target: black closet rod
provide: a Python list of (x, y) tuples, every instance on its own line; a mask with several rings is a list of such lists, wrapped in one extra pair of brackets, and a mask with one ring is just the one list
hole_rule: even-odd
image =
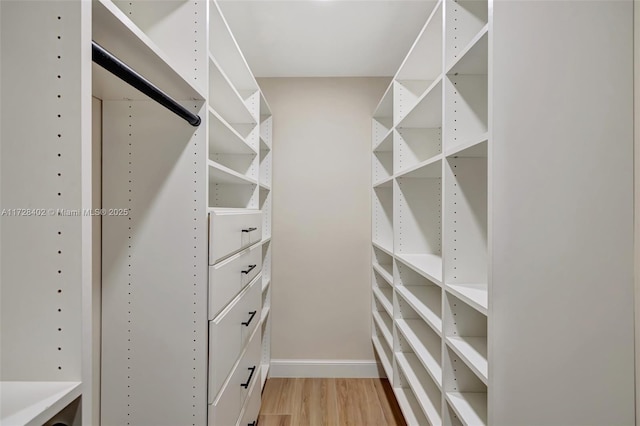
[(116, 57), (102, 47), (94, 41), (92, 41), (92, 60), (97, 64), (151, 98), (185, 120), (193, 126), (198, 127), (201, 123), (201, 118), (197, 115), (193, 114), (156, 86)]

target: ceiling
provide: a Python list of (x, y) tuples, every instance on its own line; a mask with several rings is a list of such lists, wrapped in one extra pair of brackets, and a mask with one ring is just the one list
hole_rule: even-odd
[(393, 76), (399, 67), (429, 15), (434, 3), (428, 0), (278, 0), (220, 0), (219, 4), (254, 74), (258, 77), (341, 77), (364, 76)]

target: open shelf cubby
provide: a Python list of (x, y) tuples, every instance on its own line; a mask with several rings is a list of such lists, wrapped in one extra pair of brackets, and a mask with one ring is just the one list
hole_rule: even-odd
[(420, 317), (418, 313), (400, 297), (397, 297), (395, 301), (395, 308), (396, 326), (398, 331), (396, 344), (394, 351), (403, 351), (410, 348), (417, 357), (437, 385), (441, 386), (442, 382), (441, 353), (441, 339), (438, 333)]
[(439, 388), (433, 380), (426, 372), (416, 355), (408, 348), (405, 350), (395, 352), (396, 362), (402, 375), (415, 395), (419, 405), (431, 425), (442, 425), (441, 410), (441, 392)]
[(444, 40), (445, 51), (444, 55), (447, 68), (460, 58), (461, 54), (467, 49), (469, 44), (476, 36), (488, 23), (488, 0), (445, 0), (445, 23)]
[(419, 316), (435, 330), (441, 333), (442, 329), (442, 291), (441, 287), (435, 284), (413, 270), (400, 261), (396, 259), (397, 282), (396, 289), (403, 302), (408, 304)]
[(393, 224), (394, 220), (393, 197), (393, 186), (386, 187), (375, 187), (373, 191), (372, 204), (373, 215), (372, 220), (372, 238), (374, 243), (385, 250), (388, 253), (392, 253), (394, 247)]
[(393, 374), (394, 393), (401, 410), (404, 416), (407, 426), (421, 426), (430, 424), (425, 415), (422, 406), (419, 401), (419, 397), (413, 391), (409, 382), (401, 369), (395, 367)]
[(473, 40), (473, 44), (463, 54), (448, 72), (445, 79), (444, 99), (445, 119), (444, 145), (446, 153), (460, 146), (486, 139), (488, 127), (488, 35), (486, 28)]
[(396, 257), (420, 274), (435, 283), (442, 284), (442, 245), (441, 241), (442, 203), (442, 161), (436, 161), (412, 171), (397, 178), (394, 189), (394, 235), (394, 245)]
[[(385, 342), (389, 347), (393, 347), (393, 326), (392, 315), (386, 310), (390, 308), (378, 299), (378, 294), (374, 293), (374, 296), (372, 300), (372, 309), (374, 321), (379, 327)], [(382, 299), (383, 301), (386, 299)]]
[(393, 315), (393, 289), (392, 284), (387, 281), (378, 271), (379, 270), (374, 269), (372, 277), (372, 286), (374, 295), (378, 300), (382, 304), (389, 315)]
[[(373, 151), (389, 151), (390, 149), (388, 139), (391, 133), (393, 126), (393, 83), (391, 83), (385, 92), (381, 100), (374, 111), (372, 122), (372, 147)], [(384, 149), (381, 145), (385, 145)]]
[(426, 92), (440, 76), (442, 72), (442, 27), (443, 23), (442, 14), (442, 6), (440, 3), (432, 12), (396, 75), (394, 81), (393, 99), (394, 109), (394, 125), (400, 123), (404, 118), (417, 104)]
[(456, 355), (483, 384), (487, 384), (488, 380), (487, 335), (487, 317), (452, 295), (448, 293), (445, 298), (444, 316), (445, 340), (447, 345)]
[(445, 199), (444, 250), (445, 254), (444, 277), (446, 288), (475, 309), (486, 315), (488, 307), (488, 253), (487, 230), (488, 226), (487, 155), (487, 143), (486, 141), (446, 158), (444, 172)]
[(394, 156), (392, 151), (374, 151), (372, 158), (372, 174), (373, 186), (378, 187), (382, 187), (391, 186), (391, 181), (390, 179), (393, 175), (393, 160)]
[(479, 426), (487, 424), (487, 388), (456, 354), (449, 348), (445, 351), (444, 374), (445, 397), (449, 407), (451, 407), (461, 424), (467, 426)]
[(393, 285), (393, 258), (389, 252), (382, 248), (374, 244), (372, 248), (372, 259), (373, 267), (376, 273), (377, 273), (391, 285)]

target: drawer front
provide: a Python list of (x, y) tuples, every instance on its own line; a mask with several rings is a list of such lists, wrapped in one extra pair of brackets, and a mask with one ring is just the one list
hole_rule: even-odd
[(258, 275), (233, 303), (212, 321), (210, 321), (209, 360), (209, 393), (210, 403), (216, 397), (243, 349), (246, 345), (249, 336), (248, 332), (255, 329), (260, 320), (261, 312), (261, 275)]
[(210, 215), (209, 261), (209, 265), (213, 265), (222, 259), (261, 240), (262, 230), (262, 215), (260, 211), (254, 210), (246, 210), (248, 211), (236, 210), (229, 211), (223, 210), (211, 210)]
[(241, 418), (237, 425), (238, 426), (257, 426), (258, 417), (261, 404), (261, 387), (260, 374), (256, 372), (256, 377), (252, 381), (252, 388), (249, 396), (245, 403), (244, 410)]
[(252, 388), (254, 381), (260, 382), (260, 344), (261, 340), (260, 331), (256, 331), (250, 344), (247, 348), (237, 366), (226, 385), (215, 400), (209, 405), (209, 417), (208, 422), (209, 426), (219, 426), (236, 425), (240, 417), (241, 411), (248, 394), (248, 390)]
[(262, 268), (262, 263), (261, 246), (259, 245), (249, 249), (245, 250), (230, 258), (210, 267), (209, 282), (209, 320), (217, 316), (232, 299), (247, 285), (255, 278)]

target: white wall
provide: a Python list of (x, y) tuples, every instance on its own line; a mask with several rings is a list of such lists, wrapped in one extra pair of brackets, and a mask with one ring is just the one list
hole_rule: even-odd
[[(258, 80), (274, 116), (273, 204), (272, 341), (273, 375), (326, 376), (362, 375), (377, 370), (371, 368), (374, 357), (370, 338), (371, 310), (371, 216), (370, 212), (371, 164), (371, 115), (389, 82), (388, 78), (270, 78)], [(321, 360), (314, 364), (309, 360)]]

